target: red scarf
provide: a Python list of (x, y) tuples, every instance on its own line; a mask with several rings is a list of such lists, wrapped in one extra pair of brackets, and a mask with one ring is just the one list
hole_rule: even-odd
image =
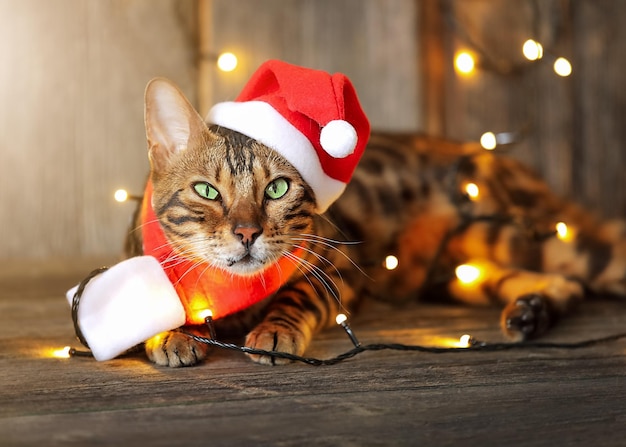
[[(192, 260), (182, 260), (177, 256), (173, 258), (173, 252), (155, 215), (152, 205), (152, 185), (150, 180), (146, 187), (142, 208), (142, 229), (144, 254), (153, 256), (160, 262), (165, 272), (172, 283), (186, 311), (186, 324), (204, 324), (203, 311), (210, 310), (214, 318), (220, 318), (244, 309), (276, 292), (296, 270), (297, 266), (294, 260), (283, 257), (260, 273), (252, 276), (235, 275), (204, 263), (198, 264)], [(305, 253), (301, 247), (291, 253), (299, 258)]]

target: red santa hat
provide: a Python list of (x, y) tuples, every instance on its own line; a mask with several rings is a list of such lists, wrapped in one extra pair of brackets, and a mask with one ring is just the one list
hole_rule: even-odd
[(258, 141), (275, 150), (288, 160), (299, 172), (315, 193), (318, 211), (323, 212), (340, 196), (358, 163), (369, 137), (370, 127), (368, 120), (359, 103), (354, 87), (346, 76), (340, 73), (334, 74), (293, 65), (277, 60), (269, 60), (258, 68), (235, 101), (218, 103), (208, 113), (207, 122), (234, 130)]

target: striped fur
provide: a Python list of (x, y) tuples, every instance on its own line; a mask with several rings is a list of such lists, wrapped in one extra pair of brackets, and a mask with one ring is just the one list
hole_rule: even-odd
[[(246, 331), (246, 346), (303, 354), (314, 333), (331, 324), (338, 312), (350, 313), (365, 295), (400, 303), (426, 295), (437, 298), (446, 295), (471, 304), (496, 304), (503, 307), (501, 326), (505, 334), (518, 341), (540, 335), (582, 299), (584, 287), (594, 292), (625, 294), (626, 246), (622, 224), (598, 222), (575, 206), (556, 197), (541, 180), (517, 161), (480, 150), (474, 146), (410, 135), (374, 135), (344, 195), (321, 217), (314, 214), (314, 194), (291, 165), (268, 147), (227, 129), (205, 127), (183, 98), (176, 104), (191, 117), (184, 151), (163, 140), (168, 123), (147, 116), (155, 210), (169, 240), (181, 256), (211, 262), (236, 274), (251, 275), (298, 245), (309, 251), (290, 280), (272, 297), (244, 312), (217, 322), (220, 333)], [(194, 364), (208, 355), (208, 349), (174, 331), (146, 342), (147, 355), (158, 364), (180, 366)], [(461, 284), (454, 274), (454, 268), (461, 263), (472, 263), (483, 273), (470, 285)], [(280, 199), (268, 199), (264, 189), (276, 178), (287, 178), (290, 190)], [(564, 220), (577, 232), (573, 241), (564, 242), (554, 236), (554, 224)], [(219, 200), (202, 199), (192, 188), (196, 182), (208, 182), (219, 191)], [(137, 230), (129, 235), (129, 255), (139, 254), (141, 245)], [(477, 184), (481, 194), (474, 201), (462, 192), (467, 181)], [(169, 105), (158, 101), (158, 94), (147, 92), (148, 110)], [(236, 230), (242, 226), (256, 229), (256, 237), (246, 242)], [(398, 258), (398, 268), (389, 271), (382, 265), (389, 254)], [(278, 359), (252, 355), (253, 361), (276, 364)]]

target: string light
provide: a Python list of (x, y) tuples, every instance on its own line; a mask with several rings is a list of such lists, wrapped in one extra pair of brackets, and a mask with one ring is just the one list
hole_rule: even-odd
[(119, 189), (115, 191), (114, 196), (115, 200), (118, 202), (124, 202), (129, 199), (128, 198), (129, 194), (128, 193), (125, 189)]
[(497, 144), (497, 140), (495, 134), (492, 132), (484, 132), (480, 138), (480, 143), (483, 148), (487, 150), (493, 150), (496, 148)]
[(555, 225), (556, 235), (558, 239), (564, 242), (571, 242), (575, 236), (575, 232), (564, 222), (559, 222)]
[(560, 57), (555, 60), (553, 67), (556, 74), (560, 76), (565, 77), (569, 76), (572, 72), (572, 67), (570, 63), (565, 57)]
[(462, 283), (468, 285), (473, 283), (479, 279), (481, 275), (481, 270), (476, 266), (469, 264), (463, 264), (456, 267), (455, 274), (458, 280)]
[(231, 52), (214, 53), (204, 53), (201, 55), (201, 59), (215, 63), (218, 69), (223, 72), (232, 72), (237, 68), (238, 64), (238, 59), (236, 55)]
[(482, 148), (486, 150), (491, 151), (501, 147), (519, 143), (522, 139), (527, 129), (523, 129), (519, 131), (494, 133), (489, 131), (482, 134), (479, 141)]
[(74, 357), (93, 357), (92, 353), (89, 351), (78, 350), (74, 348), (69, 346), (64, 347), (59, 349), (51, 349), (47, 350), (47, 356), (60, 359), (66, 359)]
[(541, 59), (543, 56), (543, 46), (538, 42), (532, 39), (529, 39), (524, 42), (522, 49), (523, 54), (528, 60), (533, 61)]
[(566, 238), (568, 233), (568, 229), (567, 225), (563, 222), (558, 222), (555, 226), (557, 234), (557, 237), (562, 240)]
[(397, 268), (399, 264), (398, 258), (392, 255), (387, 255), (384, 262), (384, 267), (388, 270), (393, 270)]
[(458, 346), (464, 348), (470, 347), (472, 343), (472, 337), (468, 334), (463, 334), (459, 339)]
[(217, 57), (217, 65), (220, 70), (224, 72), (230, 72), (236, 69), (238, 64), (238, 60), (234, 53), (228, 52), (224, 52)]
[[(334, 365), (368, 351), (380, 351), (384, 350), (407, 351), (435, 354), (457, 353), (478, 351), (489, 352), (511, 350), (568, 349), (580, 349), (613, 342), (626, 338), (626, 333), (620, 333), (596, 339), (591, 339), (570, 343), (529, 342), (491, 343), (475, 340), (470, 336), (468, 340), (465, 335), (461, 338), (456, 346), (447, 347), (437, 346), (409, 345), (396, 343), (359, 345), (335, 357), (327, 359), (320, 359), (300, 356), (285, 352), (256, 349), (230, 343), (226, 343), (213, 339), (185, 333), (189, 337), (198, 342), (224, 349), (231, 350), (251, 355), (275, 357), (304, 363), (313, 366), (327, 366)], [(72, 348), (69, 352), (71, 357), (89, 357), (92, 355), (87, 351), (80, 351)]]
[[(215, 338), (208, 338), (189, 333), (181, 332), (195, 341), (224, 349), (232, 350), (250, 355), (267, 356), (301, 362), (313, 366), (323, 366), (334, 365), (364, 352), (385, 350), (408, 351), (437, 354), (477, 351), (491, 351), (538, 349), (578, 349), (616, 341), (626, 338), (626, 333), (620, 333), (597, 339), (591, 339), (570, 343), (513, 342), (509, 343), (488, 343), (477, 340), (465, 333), (454, 346), (438, 346), (407, 345), (398, 343), (361, 345), (354, 333), (347, 323), (347, 317), (343, 314), (337, 314), (336, 323), (342, 326), (354, 344), (354, 348), (335, 357), (327, 359), (321, 359), (305, 357), (285, 352), (258, 349), (219, 341)], [(76, 306), (72, 306), (72, 317), (78, 314), (78, 306), (82, 292), (89, 281), (102, 272), (102, 268), (94, 271), (81, 282), (76, 293), (77, 297), (75, 300)], [(72, 357), (93, 357), (91, 352), (66, 347), (58, 351), (60, 355)], [(212, 312), (204, 308), (203, 315), (212, 323)], [(75, 332), (81, 342), (87, 346), (78, 328), (75, 324)]]
[(117, 202), (122, 203), (123, 203), (129, 200), (132, 200), (141, 202), (144, 198), (141, 196), (131, 195), (124, 189), (119, 189), (114, 192), (114, 198)]
[[(479, 65), (482, 71), (489, 71), (503, 77), (510, 77), (522, 75), (529, 71), (535, 64), (529, 64), (523, 60), (518, 62), (518, 57), (503, 58), (483, 47), (481, 43), (484, 39), (478, 38), (453, 14), (454, 8), (449, 8), (446, 14), (446, 18), (455, 34), (460, 41), (460, 45), (465, 47), (462, 51), (454, 54), (454, 69), (457, 74), (468, 75), (474, 72)], [(556, 58), (538, 41), (528, 37), (521, 46), (521, 51), (525, 59), (531, 61), (545, 61), (550, 64), (554, 63), (553, 68), (557, 76), (569, 76), (572, 72), (572, 65), (567, 59), (562, 57)], [(500, 140), (495, 140), (492, 135), (488, 135), (489, 140), (482, 146), (486, 149), (491, 150), (495, 148), (495, 144), (502, 144)], [(555, 46), (559, 39), (559, 29), (550, 37)], [(530, 123), (537, 121), (531, 117), (526, 117), (525, 122)], [(534, 14), (539, 15), (540, 10), (535, 8)], [(540, 23), (540, 17), (536, 17), (537, 23)], [(523, 113), (528, 114), (529, 107)]]
[(467, 75), (471, 74), (475, 69), (475, 61), (474, 57), (470, 52), (466, 51), (460, 51), (456, 56), (454, 60), (454, 64), (457, 71), (462, 74)]
[(350, 327), (347, 322), (347, 316), (341, 313), (336, 316), (336, 322), (337, 324), (342, 326), (342, 327), (345, 331), (354, 345), (357, 348), (361, 346), (360, 342), (358, 340)]
[(479, 187), (474, 183), (467, 183), (465, 186), (465, 191), (470, 199), (475, 200), (479, 197)]
[(216, 339), (216, 333), (215, 326), (213, 320), (213, 312), (209, 309), (204, 309), (199, 312), (200, 317), (205, 323), (208, 328), (210, 336), (212, 339)]
[(69, 346), (65, 346), (64, 348), (52, 350), (52, 354), (51, 352), (52, 357), (59, 358), (69, 358), (71, 357), (70, 353), (72, 348)]
[(200, 319), (204, 320), (208, 319), (212, 319), (213, 315), (213, 312), (209, 309), (202, 309), (204, 310), (200, 310), (198, 314), (200, 318)]

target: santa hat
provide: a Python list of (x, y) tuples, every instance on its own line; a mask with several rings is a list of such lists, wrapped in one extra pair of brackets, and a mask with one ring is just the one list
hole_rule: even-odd
[(338, 73), (331, 75), (326, 72), (293, 65), (277, 60), (269, 60), (259, 67), (235, 101), (218, 103), (208, 113), (207, 122), (239, 132), (262, 143), (278, 152), (290, 162), (314, 191), (319, 212), (323, 212), (340, 196), (358, 163), (369, 137), (370, 125), (359, 103), (354, 87), (345, 75)]

